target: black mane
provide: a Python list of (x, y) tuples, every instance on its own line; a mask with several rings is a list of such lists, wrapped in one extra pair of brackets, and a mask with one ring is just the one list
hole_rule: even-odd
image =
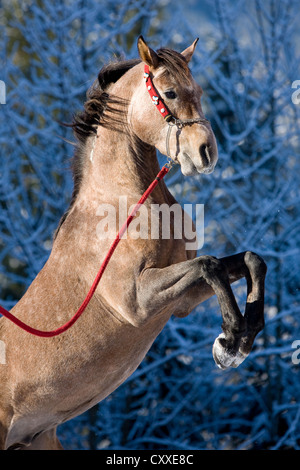
[[(84, 105), (84, 110), (74, 116), (74, 120), (72, 126), (74, 130), (75, 136), (79, 142), (84, 144), (88, 137), (96, 133), (97, 126), (111, 127), (112, 123), (119, 123), (118, 114), (120, 114), (120, 107), (114, 105), (127, 105), (123, 100), (106, 92), (109, 85), (116, 82), (129, 70), (142, 61), (139, 59), (113, 62), (107, 65), (102, 68), (99, 73), (98, 78), (87, 92), (87, 100)], [(160, 63), (166, 67), (166, 72), (176, 77), (177, 81), (187, 82), (190, 78), (190, 74), (186, 60), (181, 54), (169, 49), (164, 48), (158, 50), (157, 53)]]
[(106, 91), (109, 85), (116, 82), (130, 69), (142, 61), (137, 59), (135, 60), (121, 61), (112, 63), (105, 66), (99, 72), (98, 78), (87, 92), (87, 100), (84, 105), (84, 110), (75, 115), (72, 126), (74, 131), (75, 136), (79, 142), (84, 144), (88, 137), (96, 133), (97, 126), (102, 126), (106, 127), (111, 125), (114, 120), (118, 121), (117, 116), (119, 112), (117, 104), (126, 104), (117, 97), (109, 94)]

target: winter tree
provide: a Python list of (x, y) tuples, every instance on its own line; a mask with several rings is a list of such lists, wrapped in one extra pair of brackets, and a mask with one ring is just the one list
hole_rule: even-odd
[[(199, 254), (209, 254), (221, 257), (245, 250), (254, 250), (266, 259), (268, 270), (266, 289), (266, 328), (256, 341), (252, 354), (238, 369), (224, 372), (215, 367), (211, 353), (214, 338), (220, 333), (221, 318), (216, 300), (212, 299), (199, 306), (193, 314), (182, 320), (172, 319), (155, 342), (141, 366), (124, 384), (102, 403), (82, 416), (61, 427), (60, 438), (66, 448), (109, 449), (300, 449), (300, 406), (298, 388), (299, 365), (295, 341), (300, 340), (299, 309), (299, 106), (292, 101), (292, 83), (300, 78), (299, 61), (295, 45), (297, 4), (296, 0), (257, 0), (250, 2), (211, 1), (212, 28), (191, 26), (181, 5), (164, 1), (68, 0), (35, 2), (14, 0), (2, 2), (0, 9), (0, 33), (3, 46), (0, 52), (0, 79), (6, 83), (6, 105), (0, 105), (1, 132), (0, 137), (0, 303), (9, 308), (19, 299), (48, 257), (54, 231), (68, 204), (72, 190), (70, 162), (73, 153), (71, 132), (59, 122), (70, 122), (73, 113), (82, 108), (86, 92), (103, 64), (117, 57), (137, 57), (136, 38), (141, 32), (155, 48), (166, 44), (181, 51), (199, 35), (200, 39), (191, 65), (193, 73), (204, 90), (204, 108), (218, 139), (219, 161), (214, 174), (185, 180), (176, 166), (168, 177), (168, 184), (178, 201), (205, 204), (205, 243)], [(245, 301), (245, 285), (241, 281), (234, 289), (242, 307)]]

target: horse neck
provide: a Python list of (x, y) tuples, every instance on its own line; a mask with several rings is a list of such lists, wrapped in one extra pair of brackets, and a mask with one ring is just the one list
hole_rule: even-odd
[[(85, 155), (86, 165), (79, 194), (80, 198), (87, 198), (90, 204), (95, 197), (97, 201), (104, 198), (107, 201), (116, 197), (127, 195), (141, 195), (155, 178), (159, 170), (159, 165), (156, 154), (155, 148), (142, 142), (128, 130), (123, 132), (101, 127), (99, 126), (96, 137), (90, 138), (87, 146)], [(164, 184), (161, 184), (159, 189), (155, 194), (155, 198), (159, 203), (167, 202), (168, 198), (168, 192)]]
[[(96, 192), (100, 189), (108, 195), (142, 194), (157, 175), (159, 168), (155, 147), (145, 143), (136, 136), (130, 124), (131, 102), (137, 90), (137, 83), (144, 87), (144, 81), (140, 80), (143, 75), (143, 67), (142, 63), (128, 70), (119, 80), (108, 88), (108, 93), (120, 100), (120, 104), (113, 104), (117, 114), (111, 117), (111, 125), (105, 126), (98, 126), (96, 138), (89, 138), (85, 150), (84, 178), (81, 187), (82, 193), (92, 185)], [(160, 191), (156, 191), (156, 196), (164, 203), (167, 196), (165, 185), (161, 185)]]

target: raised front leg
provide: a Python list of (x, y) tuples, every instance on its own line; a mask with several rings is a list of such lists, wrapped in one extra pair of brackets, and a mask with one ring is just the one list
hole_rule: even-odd
[[(153, 268), (145, 270), (138, 285), (138, 302), (145, 319), (163, 312), (166, 308), (171, 309), (174, 314), (181, 317), (188, 315), (196, 306), (216, 293), (220, 307), (223, 320), (222, 328), (223, 332), (216, 340), (213, 347), (213, 356), (219, 368), (235, 367), (239, 365), (250, 352), (255, 336), (263, 328), (264, 282), (266, 271), (265, 263), (257, 254), (246, 252), (220, 259), (209, 256), (202, 256), (195, 259), (183, 262), (159, 269)], [(244, 317), (241, 313), (229, 284), (246, 276), (248, 289), (247, 302)]]
[(232, 353), (226, 337), (226, 327), (222, 326), (223, 332), (216, 340), (213, 347), (213, 354), (215, 361), (220, 368), (233, 367), (239, 366), (249, 354), (256, 336), (264, 327), (264, 293), (265, 279), (267, 268), (263, 260), (257, 255), (251, 252), (246, 252), (222, 259), (225, 265), (231, 282), (235, 281), (237, 276), (243, 275), (246, 279), (247, 283), (247, 297), (244, 317), (246, 329), (240, 340), (238, 351)]

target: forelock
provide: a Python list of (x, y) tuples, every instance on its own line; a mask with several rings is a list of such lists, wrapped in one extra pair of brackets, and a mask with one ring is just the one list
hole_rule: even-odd
[(163, 48), (156, 51), (159, 58), (160, 62), (164, 67), (163, 75), (167, 75), (169, 74), (173, 76), (178, 80), (186, 84), (190, 82), (191, 78), (191, 73), (186, 60), (183, 55), (173, 50), (165, 48)]

